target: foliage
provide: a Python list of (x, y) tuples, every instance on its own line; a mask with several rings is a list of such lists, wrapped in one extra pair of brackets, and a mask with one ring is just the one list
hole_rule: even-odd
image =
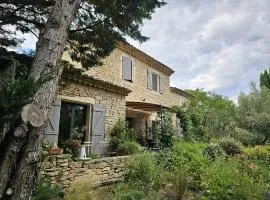
[(51, 184), (49, 180), (43, 177), (40, 177), (38, 181), (38, 184), (36, 189), (34, 193), (33, 200), (60, 200), (64, 196), (64, 192), (62, 191), (62, 187), (59, 185), (55, 185)]
[[(163, 1), (127, 1), (119, 0), (111, 2), (112, 1), (94, 1), (82, 0), (75, 14), (76, 14), (71, 27), (69, 27), (68, 42), (69, 44), (67, 49), (73, 61), (81, 62), (85, 68), (100, 64), (100, 59), (111, 52), (118, 41), (125, 41), (124, 36), (128, 36), (141, 42), (149, 39), (141, 34), (140, 29), (144, 19), (151, 19), (151, 16), (154, 11), (165, 4)], [(33, 1), (24, 1), (16, 0), (14, 1), (6, 1), (4, 5), (0, 7), (2, 22), (0, 26), (0, 33), (1, 31), (0, 42), (1, 46), (7, 47), (18, 46), (22, 41), (16, 33), (17, 31), (21, 31), (23, 33), (33, 33), (37, 35), (44, 26), (54, 5), (54, 1), (50, 0), (45, 2), (41, 0)]]
[[(14, 122), (12, 119), (17, 118), (17, 115), (24, 105), (30, 103), (33, 99), (35, 94), (42, 85), (53, 78), (52, 73), (43, 73), (37, 81), (34, 77), (28, 77), (29, 69), (30, 69), (28, 61), (32, 59), (25, 55), (17, 54), (13, 52), (9, 52), (1, 48), (0, 49), (0, 60), (2, 64), (0, 71), (0, 76), (1, 80), (0, 87), (0, 135), (2, 131), (5, 123), (10, 123), (11, 128)], [(20, 63), (24, 61), (26, 63)]]
[(264, 72), (260, 74), (260, 86), (261, 88), (265, 87), (269, 89), (270, 89), (270, 69), (268, 70), (264, 70)]
[(222, 138), (219, 142), (219, 144), (223, 150), (224, 150), (227, 155), (231, 155), (240, 154), (242, 152), (242, 148), (240, 142), (237, 141), (231, 138)]
[(165, 149), (161, 149), (156, 155), (158, 164), (162, 166), (165, 171), (172, 171), (174, 169), (175, 159), (176, 159), (175, 154), (172, 148), (163, 148)]
[(138, 153), (142, 151), (142, 147), (136, 142), (132, 141), (126, 141), (124, 142), (119, 144), (119, 146), (117, 150), (118, 154), (121, 155), (129, 155)]
[(49, 150), (53, 148), (51, 147), (54, 147), (54, 144), (52, 142), (44, 141), (42, 144), (42, 158), (45, 158), (48, 154), (49, 156)]
[(128, 170), (128, 172), (125, 177), (125, 180), (129, 182), (130, 181), (137, 184), (140, 189), (145, 188), (143, 189), (152, 188), (159, 188), (163, 183), (166, 177), (166, 175), (163, 169), (158, 163), (155, 154), (150, 152), (144, 152), (140, 154), (137, 154), (129, 159), (127, 166)]
[(132, 182), (128, 182), (130, 183), (121, 183), (116, 185), (114, 192), (114, 199), (119, 200), (164, 200), (157, 190), (150, 189), (148, 188), (144, 190), (145, 189), (140, 189), (136, 187), (136, 184), (132, 184)]
[(184, 134), (186, 140), (195, 140), (208, 142), (211, 137), (219, 137), (230, 134), (230, 132), (236, 125), (235, 118), (236, 120), (235, 106), (233, 102), (227, 98), (217, 94), (203, 91), (202, 89), (192, 90), (188, 92), (194, 96), (194, 97), (189, 104), (185, 104), (181, 107), (175, 107), (173, 108), (181, 122)]
[(253, 146), (257, 144), (261, 144), (264, 139), (263, 135), (249, 131), (249, 130), (237, 127), (236, 127), (232, 133), (231, 135), (234, 139), (238, 140), (242, 143), (247, 146)]
[(96, 195), (94, 191), (92, 182), (88, 179), (82, 179), (79, 181), (74, 182), (76, 183), (71, 184), (70, 188), (69, 188), (64, 197), (64, 200), (87, 200), (96, 200)]
[(163, 148), (167, 148), (172, 147), (173, 143), (173, 137), (175, 134), (175, 130), (173, 126), (172, 119), (172, 114), (167, 110), (162, 109), (157, 112), (157, 114), (156, 121), (158, 122), (154, 131), (158, 141), (160, 147)]
[(267, 146), (258, 145), (252, 148), (251, 147), (247, 148), (244, 149), (244, 154), (249, 158), (255, 160), (262, 160), (269, 161), (270, 163), (270, 147), (269, 145)]
[(266, 184), (262, 183), (261, 180), (256, 179), (250, 176), (248, 173), (250, 170), (240, 162), (231, 158), (226, 160), (220, 159), (216, 161), (212, 164), (205, 167), (204, 172), (201, 176), (201, 186), (203, 190), (203, 194), (204, 198), (203, 199), (211, 200), (232, 199), (246, 200), (247, 199), (263, 199), (264, 193), (266, 191)]
[(208, 159), (204, 157), (202, 151), (208, 146), (204, 143), (196, 142), (190, 142), (180, 141), (175, 144), (174, 152), (175, 158), (175, 160), (174, 165), (176, 169), (180, 169), (185, 171), (190, 174), (190, 176), (193, 181), (193, 183), (190, 189), (194, 192), (196, 193), (199, 191), (200, 183), (200, 177), (203, 172), (203, 166), (207, 164), (209, 161)]
[(262, 143), (266, 142), (270, 134), (269, 130), (270, 130), (270, 90), (265, 87), (262, 87), (260, 91), (256, 88), (255, 84), (252, 84), (250, 93), (248, 94), (241, 93), (238, 99), (238, 103), (237, 112), (238, 120), (241, 127), (246, 129), (254, 133), (257, 133), (264, 136), (265, 137), (263, 142)]
[(110, 141), (109, 144), (109, 148), (112, 152), (116, 152), (122, 155), (132, 154), (140, 151), (141, 147), (140, 146), (136, 141), (136, 134), (134, 129), (128, 127), (128, 126), (127, 122), (121, 119), (120, 118), (111, 131), (110, 135), (111, 135)]
[(217, 145), (198, 142), (190, 142), (178, 140), (174, 140), (174, 147), (161, 150), (157, 152), (143, 152), (130, 157), (127, 166), (128, 171), (123, 182), (116, 185), (114, 191), (114, 199), (126, 200), (127, 199), (181, 199), (199, 199), (216, 200), (220, 199), (224, 200), (237, 199), (263, 199), (264, 193), (269, 190), (269, 182), (270, 178), (269, 169), (269, 162), (267, 163), (270, 148), (267, 146), (262, 146), (250, 147), (244, 150), (245, 154), (238, 154), (233, 157), (229, 156), (216, 155), (215, 159), (209, 159), (202, 154), (207, 150), (208, 156), (218, 148)]
[(211, 143), (205, 148), (204, 148), (202, 152), (204, 156), (205, 156), (211, 159), (211, 160), (215, 160), (218, 157), (223, 155), (223, 154), (222, 150), (218, 144), (215, 144)]

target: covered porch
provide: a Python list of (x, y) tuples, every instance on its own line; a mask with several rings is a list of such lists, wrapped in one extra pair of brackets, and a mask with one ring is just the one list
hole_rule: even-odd
[(156, 104), (141, 102), (133, 102), (130, 101), (126, 102), (126, 120), (128, 124), (129, 127), (134, 129), (136, 133), (137, 137), (139, 143), (144, 146), (153, 147), (154, 139), (153, 134), (152, 134), (154, 126), (157, 122), (156, 121), (157, 112), (163, 108), (167, 108), (166, 107)]

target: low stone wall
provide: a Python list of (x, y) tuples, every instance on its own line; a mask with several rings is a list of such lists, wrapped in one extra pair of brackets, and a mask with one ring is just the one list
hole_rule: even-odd
[(89, 180), (93, 186), (97, 186), (111, 183), (116, 182), (122, 179), (125, 172), (125, 163), (127, 160), (128, 156), (109, 157), (105, 158), (98, 159), (94, 159), (87, 161), (73, 161), (69, 155), (63, 154), (65, 155), (58, 155), (50, 156), (46, 157), (44, 161), (40, 164), (40, 172), (46, 177), (50, 179), (52, 183), (60, 183), (66, 189), (70, 187), (70, 185), (77, 181), (84, 180)]

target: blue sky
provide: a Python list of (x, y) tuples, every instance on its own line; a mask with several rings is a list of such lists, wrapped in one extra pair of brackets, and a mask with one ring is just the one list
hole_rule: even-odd
[[(172, 84), (183, 89), (205, 88), (206, 90), (215, 92), (229, 97), (235, 100), (241, 91), (248, 91), (250, 81), (258, 81), (259, 73), (270, 66), (270, 0), (167, 0), (167, 5), (157, 10), (150, 21), (145, 21), (142, 30), (143, 34), (149, 36), (150, 40), (142, 44), (129, 40), (130, 43), (172, 68), (176, 71), (172, 78)], [(21, 48), (33, 48), (35, 44), (34, 36), (27, 35), (26, 40)]]

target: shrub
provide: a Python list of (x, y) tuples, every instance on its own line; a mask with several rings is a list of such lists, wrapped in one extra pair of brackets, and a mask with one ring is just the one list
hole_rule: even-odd
[(202, 153), (203, 150), (207, 145), (203, 143), (195, 142), (186, 142), (182, 141), (182, 142), (175, 143), (174, 153), (175, 155), (175, 168), (178, 169), (184, 170), (188, 172), (193, 181), (192, 191), (198, 192), (197, 191), (199, 190), (200, 178), (200, 177), (203, 172), (203, 166), (207, 164), (210, 161), (204, 157)]
[(249, 157), (248, 158), (252, 159), (270, 161), (270, 150), (269, 146), (254, 146), (256, 147), (246, 148), (244, 150), (244, 154)]
[(117, 123), (114, 126), (110, 134), (111, 136), (110, 142), (109, 143), (109, 147), (110, 151), (114, 152), (118, 152), (118, 149), (121, 143), (128, 142), (136, 141), (136, 135), (135, 130), (128, 127), (126, 122), (123, 120), (119, 119)]
[(143, 189), (152, 188), (158, 188), (161, 186), (165, 179), (166, 174), (162, 168), (158, 163), (156, 157), (154, 153), (146, 152), (141, 153), (143, 154), (138, 154), (130, 158), (127, 164), (128, 173), (126, 174), (125, 179), (126, 181), (138, 184), (139, 188), (145, 188)]
[[(175, 193), (174, 194), (174, 199), (180, 200), (181, 199), (185, 199), (183, 198), (188, 191), (188, 190), (193, 184), (192, 176), (191, 178), (189, 174), (189, 173), (182, 169), (178, 169), (174, 171), (170, 175), (170, 180), (172, 184), (172, 187), (173, 191), (171, 191), (171, 194)], [(167, 199), (171, 199), (173, 198), (169, 198)], [(166, 190), (166, 187), (165, 188)]]
[(253, 146), (259, 144), (261, 144), (264, 139), (263, 135), (261, 135), (257, 133), (253, 133), (245, 129), (239, 128), (235, 128), (233, 132), (233, 137), (237, 140), (238, 140), (244, 144), (244, 145), (249, 146)]
[(159, 165), (163, 166), (163, 169), (167, 171), (172, 171), (174, 168), (175, 160), (175, 156), (174, 151), (170, 148), (166, 148), (161, 150), (156, 154), (157, 161)]
[(235, 199), (239, 200), (256, 199), (263, 199), (264, 192), (267, 191), (267, 185), (263, 183), (260, 179), (256, 179), (250, 176), (249, 176), (247, 167), (240, 162), (232, 158), (226, 159), (227, 160), (221, 159), (217, 160), (210, 165), (207, 165), (204, 169), (201, 175), (201, 186), (203, 190), (203, 194), (204, 198), (202, 199), (213, 200), (218, 200)]
[(168, 110), (162, 109), (161, 110), (157, 112), (157, 114), (156, 121), (158, 122), (155, 128), (155, 133), (154, 133), (157, 137), (159, 144), (160, 147), (163, 148), (168, 148), (172, 147), (173, 143), (173, 137), (175, 134), (175, 130), (173, 126), (172, 119), (172, 115)]
[(225, 138), (221, 139), (219, 143), (222, 149), (224, 150), (227, 155), (231, 155), (240, 154), (242, 151), (241, 144), (235, 140), (231, 138)]
[(206, 148), (204, 148), (202, 152), (204, 156), (205, 156), (211, 159), (211, 160), (215, 160), (216, 158), (217, 157), (222, 155), (223, 154), (222, 150), (218, 144), (211, 144), (213, 143), (209, 144)]
[(64, 200), (95, 200), (97, 199), (96, 196), (91, 180), (84, 178), (82, 178), (78, 181), (77, 181), (70, 185), (70, 187), (66, 193), (64, 197)]
[(164, 200), (158, 192), (150, 188), (148, 188), (145, 190), (137, 188), (135, 183), (129, 182), (131, 183), (121, 183), (116, 185), (114, 192), (114, 198), (110, 198), (112, 199), (119, 200)]
[(142, 150), (141, 146), (137, 143), (132, 141), (126, 141), (124, 142), (119, 144), (118, 149), (118, 151), (117, 149), (119, 155), (129, 155), (138, 153)]
[(38, 181), (38, 184), (33, 196), (33, 200), (55, 200), (62, 199), (63, 195), (64, 197), (64, 192), (62, 191), (62, 187), (59, 185), (55, 185), (51, 184), (49, 180), (48, 180), (44, 177), (40, 177)]

